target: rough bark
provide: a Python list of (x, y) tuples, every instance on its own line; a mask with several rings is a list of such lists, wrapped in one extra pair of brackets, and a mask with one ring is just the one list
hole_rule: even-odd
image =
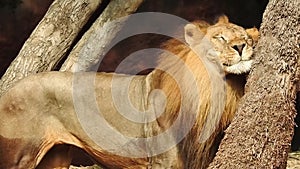
[(84, 0), (80, 1), (66, 0), (55, 0), (44, 17), (23, 46), (20, 52), (14, 61), (13, 61), (0, 81), (0, 96), (16, 82), (30, 74), (44, 71), (48, 71), (52, 69), (58, 61), (62, 58), (81, 29), (85, 24), (89, 18), (102, 2), (102, 0)]
[[(111, 1), (99, 18), (95, 21), (91, 28), (87, 31), (71, 52), (68, 58), (65, 62), (60, 70), (63, 71), (70, 71), (74, 72), (81, 71), (87, 71), (93, 66), (105, 55), (104, 50), (108, 45), (107, 44), (112, 40), (122, 27), (123, 23), (117, 22), (117, 24), (107, 24), (107, 23), (119, 18), (133, 14), (143, 1), (143, 0), (115, 0)], [(77, 59), (79, 58), (85, 58), (83, 59)]]
[(246, 93), (241, 103), (234, 119), (232, 123), (225, 133), (225, 136), (221, 144), (217, 155), (209, 168), (285, 168), (288, 154), (293, 134), (294, 124), (294, 118), (296, 113), (294, 103), (296, 91), (296, 85), (299, 75), (299, 60), (300, 52), (299, 48), (300, 40), (300, 1), (296, 0), (271, 0), (268, 5), (264, 14), (263, 22), (261, 28), (261, 38), (256, 49), (256, 62), (246, 85)]

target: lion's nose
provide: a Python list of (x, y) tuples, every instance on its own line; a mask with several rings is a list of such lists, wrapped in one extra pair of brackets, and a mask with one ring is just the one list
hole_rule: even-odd
[(243, 45), (234, 45), (232, 48), (236, 50), (239, 54), (241, 57), (243, 49), (245, 46), (245, 44), (241, 44)]

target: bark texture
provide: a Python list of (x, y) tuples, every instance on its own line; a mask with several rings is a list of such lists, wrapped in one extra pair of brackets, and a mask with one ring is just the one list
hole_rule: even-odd
[(116, 24), (108, 23), (122, 17), (127, 16), (131, 14), (136, 11), (136, 9), (142, 4), (143, 0), (115, 0), (111, 1), (99, 18), (95, 21), (91, 28), (87, 31), (71, 52), (68, 58), (65, 62), (60, 70), (63, 71), (70, 71), (74, 72), (81, 71), (87, 71), (93, 66), (98, 63), (99, 60), (105, 55), (104, 50), (108, 45), (108, 43), (112, 40), (122, 27), (124, 23), (116, 22)]
[(84, 0), (80, 1), (66, 0), (63, 1), (59, 0), (55, 0), (44, 17), (23, 46), (20, 52), (14, 61), (13, 61), (0, 81), (0, 96), (16, 82), (30, 74), (40, 72), (51, 70), (59, 60), (63, 57), (80, 30), (85, 24), (93, 13), (99, 6), (103, 0)]
[(256, 49), (256, 62), (246, 85), (246, 93), (241, 103), (234, 119), (230, 127), (226, 130), (225, 137), (222, 142), (216, 157), (209, 168), (285, 168), (294, 128), (294, 118), (296, 114), (294, 102), (296, 91), (296, 85), (299, 75), (299, 60), (300, 52), (299, 48), (300, 40), (300, 1), (296, 0), (271, 0), (268, 5), (264, 14), (263, 21), (261, 28), (261, 38)]

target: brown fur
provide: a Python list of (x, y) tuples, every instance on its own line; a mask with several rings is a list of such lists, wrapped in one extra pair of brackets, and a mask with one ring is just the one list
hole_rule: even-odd
[[(180, 143), (162, 154), (156, 154), (150, 149), (147, 153), (149, 157), (134, 158), (118, 156), (98, 146), (87, 134), (79, 123), (73, 101), (73, 86), (75, 74), (58, 72), (41, 73), (24, 79), (6, 93), (0, 100), (0, 154), (4, 154), (4, 150), (8, 152), (6, 156), (0, 156), (0, 168), (7, 169), (31, 169), (37, 166), (50, 148), (58, 144), (64, 144), (73, 145), (84, 150), (105, 167), (112, 168), (205, 168), (212, 159), (217, 148), (216, 144), (221, 137), (222, 132), (228, 125), (233, 117), (239, 100), (243, 93), (243, 81), (239, 79), (237, 75), (230, 75), (227, 71), (226, 82), (224, 80), (223, 65), (218, 59), (212, 61), (204, 47), (200, 51), (197, 44), (205, 45), (201, 39), (206, 38), (213, 38), (207, 33), (202, 35), (198, 34), (194, 44), (187, 45), (174, 40), (169, 41), (164, 47), (179, 57), (179, 60), (164, 56), (169, 54), (165, 53), (161, 56), (160, 67), (169, 73), (159, 70), (155, 70), (147, 76), (131, 76), (115, 74), (99, 73), (95, 75), (95, 90), (97, 103), (101, 110), (110, 110), (102, 112), (104, 117), (114, 128), (124, 135), (140, 138), (147, 138), (162, 133), (172, 126), (178, 117), (180, 117), (179, 125), (173, 133), (175, 139), (181, 133), (188, 123), (195, 119), (191, 129)], [(141, 110), (150, 110), (149, 113), (157, 114), (156, 106), (160, 104), (160, 96), (150, 94), (155, 89), (160, 89), (166, 96), (166, 107), (162, 115), (152, 122), (134, 123), (121, 116), (113, 105), (108, 103), (113, 103), (111, 85), (113, 78), (120, 80), (120, 84), (132, 77), (127, 95), (120, 93), (118, 97), (123, 98), (129, 98), (136, 109)], [(63, 148), (53, 152), (53, 156), (47, 156), (42, 163), (62, 168), (69, 164), (70, 160), (68, 153), (62, 152)], [(75, 75), (85, 82), (85, 78), (94, 77), (94, 73), (82, 73)], [(218, 24), (224, 24), (230, 27), (219, 29), (221, 31), (227, 31), (231, 26), (223, 17)], [(85, 101), (87, 105), (86, 110), (88, 115), (91, 106), (87, 96)], [(203, 32), (209, 32), (211, 26), (199, 29)], [(66, 153), (66, 156), (57, 156), (56, 152)], [(125, 149), (120, 149), (120, 151), (128, 152), (137, 150), (127, 150), (124, 144)], [(242, 29), (238, 28), (237, 32), (247, 35)], [(16, 142), (16, 147), (10, 150), (10, 146)], [(82, 95), (83, 99), (87, 94), (83, 89)], [(149, 146), (147, 142), (140, 147)], [(101, 141), (114, 141), (102, 139)], [(180, 109), (183, 114), (178, 114)], [(186, 69), (181, 63), (185, 65)]]

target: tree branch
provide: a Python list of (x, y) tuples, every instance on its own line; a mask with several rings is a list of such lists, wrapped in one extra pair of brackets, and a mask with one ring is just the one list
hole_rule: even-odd
[(261, 28), (261, 37), (256, 49), (256, 62), (246, 85), (246, 93), (241, 103), (234, 119), (230, 127), (226, 130), (226, 134), (221, 144), (217, 155), (209, 168), (285, 168), (288, 154), (293, 134), (294, 124), (294, 118), (296, 114), (294, 102), (295, 101), (296, 87), (299, 75), (297, 71), (299, 68), (299, 60), (300, 52), (299, 48), (300, 34), (299, 32), (300, 28), (300, 1), (290, 0), (271, 0), (268, 5), (264, 14), (263, 22)]
[[(103, 51), (105, 51), (104, 48), (108, 46), (107, 44), (113, 39), (120, 30), (124, 23), (110, 24), (106, 24), (106, 23), (122, 17), (127, 16), (135, 11), (139, 7), (143, 0), (115, 0), (111, 1), (99, 18), (95, 21), (91, 28), (87, 31), (71, 52), (68, 58), (65, 62), (60, 70), (63, 71), (70, 71), (74, 72), (81, 71), (87, 71), (93, 66), (104, 56)], [(85, 58), (80, 60), (79, 58)]]

